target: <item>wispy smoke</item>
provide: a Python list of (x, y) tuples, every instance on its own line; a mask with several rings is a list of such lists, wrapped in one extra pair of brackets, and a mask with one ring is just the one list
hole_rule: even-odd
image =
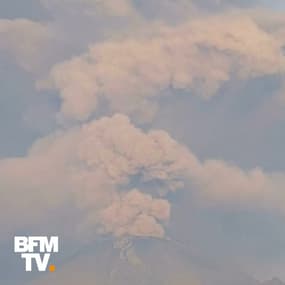
[(58, 89), (63, 102), (61, 112), (64, 117), (79, 120), (84, 120), (97, 110), (100, 100), (107, 100), (111, 112), (119, 111), (128, 114), (145, 121), (151, 120), (156, 111), (156, 98), (165, 94), (168, 88), (187, 90), (203, 98), (211, 98), (223, 84), (232, 78), (239, 80), (283, 72), (285, 65), (281, 42), (275, 37), (264, 31), (249, 17), (231, 14), (226, 16), (215, 16), (193, 21), (176, 27), (159, 26), (151, 36), (145, 36), (101, 43), (92, 46), (87, 53), (71, 60), (57, 65), (52, 69), (49, 82), (40, 84), (38, 86)]

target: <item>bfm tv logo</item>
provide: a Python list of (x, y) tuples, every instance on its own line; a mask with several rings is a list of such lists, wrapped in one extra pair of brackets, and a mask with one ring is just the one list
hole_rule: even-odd
[[(59, 240), (57, 236), (53, 236), (49, 239), (45, 236), (28, 236), (30, 237), (22, 236), (14, 236), (14, 253), (21, 253), (21, 258), (25, 260), (25, 272), (31, 272), (33, 268), (33, 260), (35, 261), (38, 271), (42, 272), (47, 271), (48, 264), (50, 259), (51, 253), (58, 253), (59, 249)], [(49, 271), (53, 272), (57, 268), (52, 263), (49, 267)]]

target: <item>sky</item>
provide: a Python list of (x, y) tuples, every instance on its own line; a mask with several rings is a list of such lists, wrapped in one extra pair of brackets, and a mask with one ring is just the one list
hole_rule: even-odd
[[(110, 285), (130, 284), (203, 285), (283, 285), (285, 260), (285, 154), (284, 149), (285, 140), (285, 1), (251, 0), (25, 0), (0, 1), (0, 268), (0, 283), (7, 285), (83, 284)], [(23, 260), (13, 252), (13, 240), (16, 235), (37, 236), (59, 236), (60, 252), (51, 256), (56, 268), (55, 272), (25, 272)]]

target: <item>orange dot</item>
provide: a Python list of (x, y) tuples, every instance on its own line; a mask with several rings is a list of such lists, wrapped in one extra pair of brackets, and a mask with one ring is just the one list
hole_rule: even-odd
[(54, 272), (56, 270), (56, 266), (52, 264), (52, 265), (49, 266), (49, 270), (50, 272)]

